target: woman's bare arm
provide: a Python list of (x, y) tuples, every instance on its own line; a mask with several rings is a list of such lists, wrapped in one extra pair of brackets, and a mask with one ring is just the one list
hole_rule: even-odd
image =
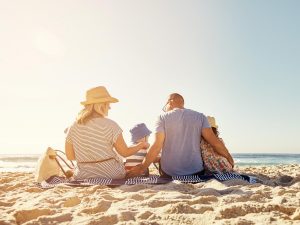
[(149, 146), (150, 145), (146, 142), (141, 142), (130, 147), (128, 147), (124, 140), (123, 136), (124, 135), (120, 134), (117, 139), (114, 145), (114, 147), (119, 154), (124, 157), (126, 157), (130, 156), (134, 154), (138, 151), (142, 149), (147, 149)]
[(73, 144), (66, 141), (65, 144), (65, 150), (66, 156), (68, 160), (75, 160), (75, 154), (73, 146)]

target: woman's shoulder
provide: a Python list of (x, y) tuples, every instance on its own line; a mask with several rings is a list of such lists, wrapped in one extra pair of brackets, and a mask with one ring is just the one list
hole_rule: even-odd
[(77, 124), (75, 120), (69, 127), (65, 128), (64, 133), (66, 134), (72, 129), (77, 126)]
[(119, 126), (114, 120), (107, 118), (94, 118), (93, 121), (98, 124), (110, 126), (116, 126), (120, 127)]

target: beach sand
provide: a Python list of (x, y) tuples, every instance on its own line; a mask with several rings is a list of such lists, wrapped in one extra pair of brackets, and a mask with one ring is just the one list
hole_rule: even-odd
[(251, 184), (240, 180), (232, 180), (221, 183), (215, 180), (196, 184), (188, 184), (172, 183), (161, 185), (135, 185), (129, 186), (125, 185), (113, 188), (105, 186), (79, 187), (70, 187), (63, 185), (47, 190), (42, 190), (34, 185), (33, 174), (27, 173), (16, 173), (2, 172), (0, 178), (0, 224), (105, 224), (227, 224), (247, 225), (254, 224), (300, 224), (300, 165), (282, 165), (278, 166), (267, 166), (238, 168), (238, 171), (249, 174), (257, 175), (264, 183)]

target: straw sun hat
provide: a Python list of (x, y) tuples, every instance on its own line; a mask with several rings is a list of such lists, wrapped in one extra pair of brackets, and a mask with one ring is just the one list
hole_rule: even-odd
[(218, 128), (218, 124), (217, 126), (216, 121), (214, 117), (208, 116), (207, 117), (208, 121), (211, 127)]
[(109, 103), (115, 103), (119, 101), (119, 100), (113, 97), (108, 93), (107, 89), (103, 86), (99, 86), (88, 90), (86, 93), (86, 100), (80, 103), (83, 105), (86, 105), (91, 104), (108, 102)]

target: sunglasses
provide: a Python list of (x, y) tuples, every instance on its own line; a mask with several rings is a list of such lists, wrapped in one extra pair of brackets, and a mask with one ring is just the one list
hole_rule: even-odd
[(167, 112), (167, 105), (174, 99), (168, 99), (167, 103), (166, 103), (162, 109), (164, 112)]

